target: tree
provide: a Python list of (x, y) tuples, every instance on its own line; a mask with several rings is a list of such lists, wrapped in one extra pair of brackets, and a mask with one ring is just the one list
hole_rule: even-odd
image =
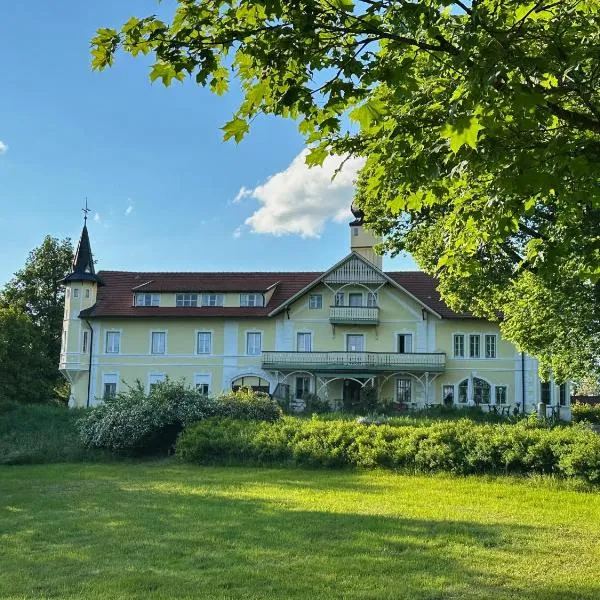
[[(294, 118), (311, 149), (306, 162), (319, 165), (329, 153), (367, 157), (356, 198), (372, 228), (387, 237), (383, 248), (394, 253), (409, 249), (424, 270), (439, 277), (441, 294), (449, 305), (492, 320), (501, 316), (504, 335), (540, 359), (543, 370), (552, 369), (557, 379), (599, 368), (600, 326), (600, 168), (600, 0), (482, 0), (462, 1), (440, 0), (180, 0), (171, 24), (154, 17), (132, 18), (119, 30), (100, 29), (93, 41), (93, 68), (112, 66), (117, 51), (155, 55), (150, 77), (167, 85), (190, 76), (219, 95), (227, 91), (231, 76), (239, 79), (245, 96), (232, 120), (223, 126), (224, 138), (240, 141), (259, 112)], [(566, 313), (573, 317), (564, 339)]]
[(28, 316), (14, 308), (0, 308), (0, 363), (3, 367), (0, 371), (0, 401), (21, 402), (41, 402), (46, 401), (51, 397), (53, 388), (53, 380), (47, 377), (40, 377), (40, 374), (49, 373), (52, 368), (56, 371), (56, 366), (45, 353), (45, 349), (38, 329)]
[[(58, 371), (64, 308), (64, 287), (60, 281), (69, 273), (73, 259), (73, 247), (70, 239), (59, 240), (47, 235), (41, 245), (30, 253), (23, 268), (17, 272), (0, 293), (0, 308), (8, 309), (27, 318), (27, 336), (31, 335), (29, 325), (34, 327), (39, 343), (32, 343), (31, 348), (38, 349), (45, 360), (35, 361), (38, 370), (34, 373), (43, 388), (52, 389), (61, 381)], [(27, 396), (22, 393), (22, 400)], [(20, 319), (21, 326), (25, 327)]]

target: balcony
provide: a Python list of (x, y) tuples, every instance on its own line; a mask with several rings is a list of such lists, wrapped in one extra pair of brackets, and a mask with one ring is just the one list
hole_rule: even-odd
[(379, 322), (379, 307), (348, 306), (331, 306), (330, 309), (329, 319), (331, 324), (370, 324), (377, 325)]
[(287, 352), (264, 351), (262, 355), (262, 367), (267, 370), (304, 370), (318, 372), (332, 372), (354, 374), (358, 372), (371, 374), (381, 372), (407, 371), (412, 372), (444, 372), (446, 357), (445, 353), (408, 353), (374, 352)]

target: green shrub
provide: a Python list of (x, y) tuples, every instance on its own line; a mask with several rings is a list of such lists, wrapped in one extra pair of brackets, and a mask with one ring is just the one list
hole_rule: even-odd
[(571, 408), (572, 418), (574, 422), (587, 422), (596, 424), (600, 424), (600, 405), (591, 405), (579, 403), (574, 403)]
[(81, 410), (68, 410), (65, 406), (37, 404), (20, 405), (4, 403), (0, 405), (0, 464), (24, 464), (93, 461), (102, 460), (107, 458), (103, 452), (91, 450), (84, 447), (78, 435), (77, 424)]
[(285, 417), (275, 422), (245, 422), (233, 420), (214, 421), (206, 420), (185, 429), (177, 443), (177, 453), (183, 460), (196, 463), (289, 464), (317, 467), (382, 467), (423, 472), (444, 471), (459, 474), (490, 473), (552, 473), (563, 476), (581, 478), (593, 483), (600, 483), (600, 437), (584, 427), (556, 427), (552, 429), (537, 426), (527, 421), (517, 424), (477, 424), (467, 420), (433, 423), (423, 426), (399, 426), (362, 424), (355, 421), (311, 419)]
[(90, 448), (103, 448), (115, 453), (134, 455), (166, 453), (173, 448), (176, 438), (185, 425), (211, 417), (273, 421), (281, 417), (281, 409), (269, 396), (241, 390), (210, 399), (181, 382), (166, 381), (155, 385), (150, 393), (146, 394), (140, 382), (131, 388), (87, 411), (80, 421), (79, 428), (84, 445)]

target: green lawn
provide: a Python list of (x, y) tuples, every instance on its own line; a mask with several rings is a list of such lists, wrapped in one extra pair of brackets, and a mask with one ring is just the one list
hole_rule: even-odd
[(144, 598), (267, 598), (388, 599), (527, 598), (564, 600), (600, 597), (600, 494), (571, 490), (547, 480), (534, 480), (401, 476), (389, 473), (197, 467), (167, 462), (0, 467), (0, 598)]

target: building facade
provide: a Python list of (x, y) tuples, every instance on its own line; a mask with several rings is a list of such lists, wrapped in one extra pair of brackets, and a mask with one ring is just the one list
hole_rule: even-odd
[(355, 404), (365, 395), (402, 408), (418, 408), (436, 404), (481, 405), (484, 409), (507, 413), (517, 410), (533, 411), (540, 402), (547, 404), (549, 412), (570, 419), (569, 385), (540, 382), (537, 362), (502, 338), (497, 324), (453, 312), (440, 300), (435, 279), (421, 272), (383, 272), (381, 258), (373, 250), (378, 240), (364, 228), (360, 215), (350, 226), (350, 253), (325, 272), (185, 273), (159, 273), (95, 271), (87, 227), (83, 229), (71, 274), (65, 278), (66, 295), (60, 370), (71, 384), (70, 406), (92, 406), (139, 380), (149, 391), (152, 385), (166, 379), (184, 379), (208, 395), (245, 386), (266, 392), (300, 407), (311, 394), (327, 400), (334, 409)]

